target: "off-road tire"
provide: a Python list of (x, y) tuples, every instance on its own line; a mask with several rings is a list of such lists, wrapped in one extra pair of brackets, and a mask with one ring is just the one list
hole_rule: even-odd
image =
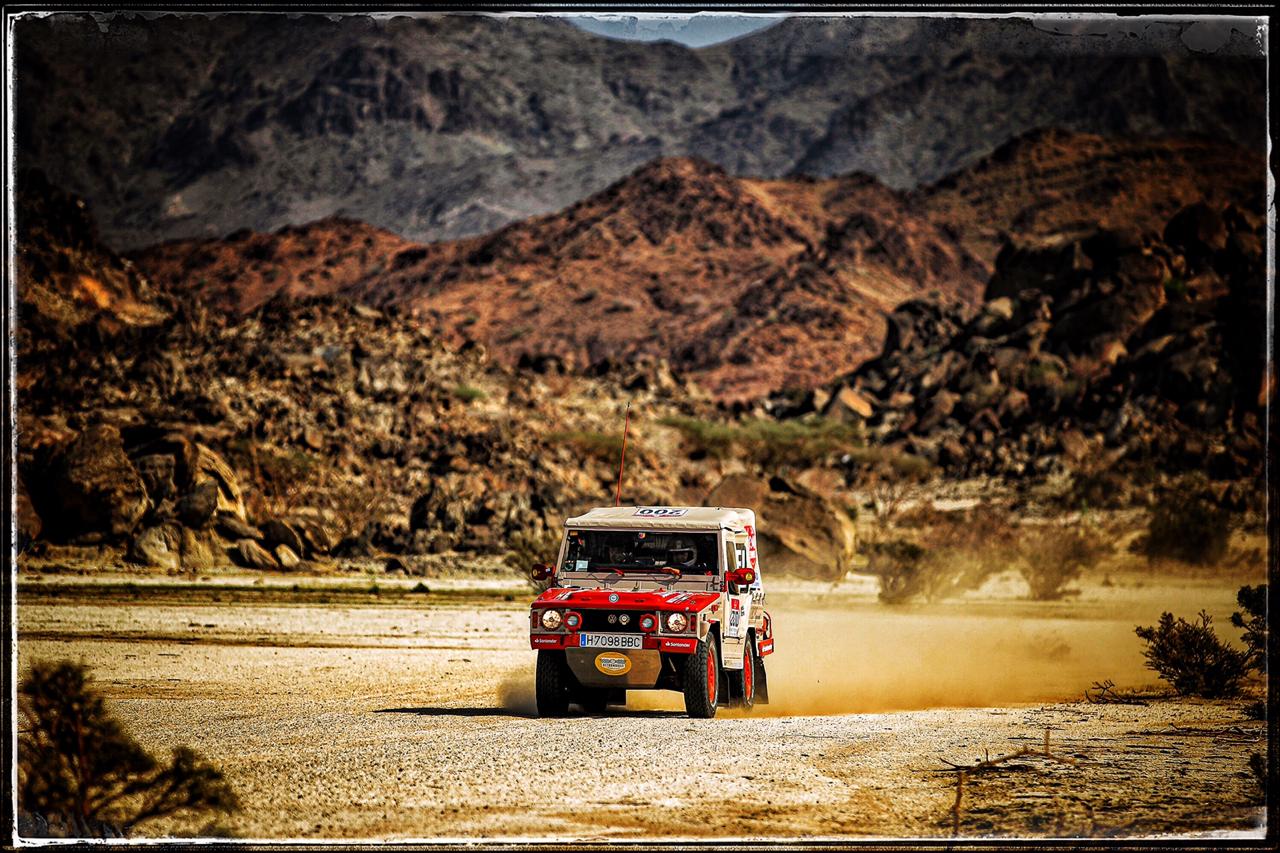
[(738, 673), (731, 676), (734, 681), (734, 692), (738, 695), (735, 705), (746, 710), (751, 710), (755, 704), (757, 681), (757, 665), (756, 654), (753, 641), (749, 638), (745, 645), (743, 669)]
[(538, 651), (535, 682), (536, 704), (539, 717), (561, 717), (567, 714), (568, 706), (577, 688), (577, 682), (569, 668), (563, 651), (542, 649)]
[(687, 656), (683, 665), (683, 689), (687, 715), (692, 718), (708, 719), (715, 716), (720, 698), (720, 668), (714, 635), (709, 635), (706, 641), (699, 643), (696, 652)]

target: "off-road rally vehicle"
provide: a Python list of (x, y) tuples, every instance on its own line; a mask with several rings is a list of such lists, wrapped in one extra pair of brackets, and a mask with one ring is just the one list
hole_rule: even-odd
[(540, 564), (532, 568), (533, 579), (554, 583), (531, 604), (530, 647), (537, 650), (536, 699), (539, 716), (562, 716), (572, 703), (593, 714), (611, 704), (624, 705), (628, 689), (682, 690), (689, 717), (712, 718), (721, 706), (749, 707), (769, 700), (764, 660), (773, 650), (773, 635), (758, 564), (754, 511), (735, 507), (599, 507), (565, 522), (566, 529), (555, 566)]

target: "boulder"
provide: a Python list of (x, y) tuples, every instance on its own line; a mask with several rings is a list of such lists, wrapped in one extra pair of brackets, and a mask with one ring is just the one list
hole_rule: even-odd
[(200, 483), (191, 491), (179, 499), (174, 506), (178, 518), (188, 527), (199, 529), (209, 524), (218, 508), (219, 496), (219, 488), (217, 483), (209, 480)]
[(86, 541), (119, 540), (129, 535), (152, 506), (146, 488), (125, 452), (119, 430), (115, 426), (104, 424), (88, 427), (73, 439), (54, 461), (42, 488), (42, 516), (48, 527), (56, 527), (59, 538)]
[(217, 509), (245, 521), (246, 517), (242, 494), (235, 472), (216, 451), (176, 431), (134, 449), (132, 454), (139, 469), (148, 480), (149, 486), (164, 498), (189, 494), (205, 482), (213, 482), (217, 488)]
[(1172, 217), (1164, 229), (1164, 241), (1181, 250), (1194, 262), (1202, 262), (1204, 258), (1227, 247), (1228, 233), (1225, 221), (1221, 213), (1203, 201), (1184, 208)]
[(182, 459), (187, 489), (189, 490), (205, 482), (211, 481), (216, 483), (218, 489), (216, 509), (232, 515), (241, 520), (246, 520), (246, 513), (241, 490), (235, 473), (220, 455), (205, 445), (191, 442), (184, 445), (184, 454)]
[(173, 455), (162, 453), (140, 455), (133, 458), (133, 464), (144, 484), (151, 500), (156, 506), (177, 496), (174, 482), (175, 462)]
[(828, 417), (843, 422), (857, 422), (871, 418), (874, 413), (874, 406), (868, 399), (849, 387), (843, 387), (835, 394), (824, 413)]
[(165, 569), (169, 571), (178, 571), (182, 566), (182, 527), (169, 521), (143, 529), (133, 538), (128, 549), (127, 557), (131, 562), (150, 567)]
[(263, 532), (233, 514), (218, 510), (215, 514), (215, 530), (230, 540), (251, 539), (258, 540), (263, 537)]
[(279, 567), (277, 560), (272, 554), (252, 539), (242, 539), (230, 550), (230, 555), (235, 562), (242, 567), (266, 570), (273, 570)]
[(301, 562), (301, 560), (297, 553), (288, 546), (283, 544), (279, 544), (274, 548), (273, 553), (281, 568), (288, 570), (297, 568)]
[(287, 522), (275, 518), (262, 525), (262, 541), (268, 547), (273, 549), (279, 545), (285, 545), (296, 554), (305, 553), (303, 541), (297, 530)]
[(194, 530), (183, 528), (181, 542), (181, 556), (183, 569), (189, 571), (206, 571), (225, 564), (225, 547), (212, 530)]
[(337, 544), (340, 537), (330, 525), (316, 518), (307, 516), (290, 516), (287, 523), (297, 533), (305, 552), (312, 556), (329, 554)]
[(843, 509), (799, 484), (776, 477), (771, 481), (744, 474), (726, 476), (708, 495), (704, 503), (710, 506), (740, 506), (753, 508), (757, 515), (757, 536), (763, 570), (814, 578), (841, 579), (850, 568), (855, 546), (854, 524)]

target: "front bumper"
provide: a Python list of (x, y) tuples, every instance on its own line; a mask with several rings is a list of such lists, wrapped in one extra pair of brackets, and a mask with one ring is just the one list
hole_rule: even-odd
[[(697, 649), (698, 639), (694, 634), (672, 637), (647, 635), (642, 638), (642, 650), (648, 650), (673, 653), (693, 654)], [(584, 652), (602, 652), (606, 649), (584, 648), (579, 647), (579, 635), (575, 633), (532, 633), (530, 639), (531, 649), (572, 649)]]

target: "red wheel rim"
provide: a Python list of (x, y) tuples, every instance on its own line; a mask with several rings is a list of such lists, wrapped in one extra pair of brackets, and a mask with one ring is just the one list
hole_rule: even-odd
[(707, 693), (710, 704), (714, 704), (716, 700), (717, 677), (716, 668), (717, 670), (715, 654), (713, 648), (708, 648), (707, 681)]
[(749, 701), (753, 696), (753, 665), (752, 656), (749, 648), (744, 654), (744, 701)]

